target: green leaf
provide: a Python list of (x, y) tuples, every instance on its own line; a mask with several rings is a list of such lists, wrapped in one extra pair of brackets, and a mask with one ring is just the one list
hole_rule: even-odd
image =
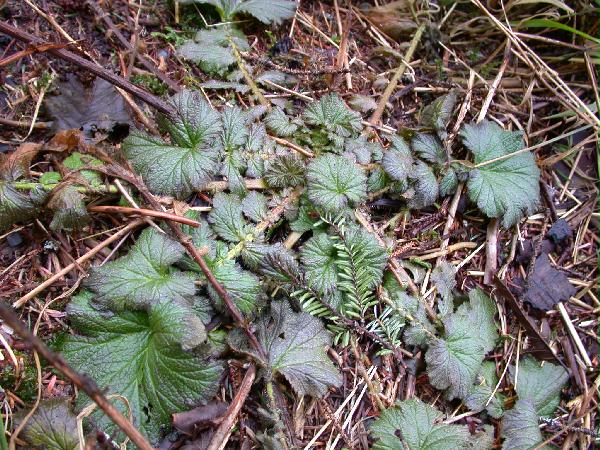
[(89, 222), (90, 218), (85, 205), (83, 196), (74, 185), (65, 185), (54, 190), (49, 201), (47, 207), (54, 211), (54, 215), (49, 227), (54, 231), (59, 230), (66, 230), (81, 229)]
[(55, 171), (47, 171), (49, 172), (44, 172), (39, 178), (39, 183), (44, 184), (58, 184), (62, 179), (62, 177), (60, 173)]
[[(470, 171), (467, 185), (469, 198), (489, 217), (502, 219), (503, 226), (508, 227), (514, 224), (526, 214), (533, 214), (539, 205), (539, 182), (540, 172), (536, 164), (534, 155), (530, 152), (515, 155), (503, 160), (487, 164)], [(511, 154), (522, 149), (524, 145), (521, 132), (512, 132), (504, 130), (494, 123), (489, 121), (483, 121), (476, 125), (467, 124), (462, 128), (461, 133), (465, 146), (474, 154), (474, 164), (481, 164), (503, 156)]]
[(475, 324), (474, 329), (486, 353), (494, 348), (498, 339), (498, 329), (494, 320), (494, 316), (497, 310), (494, 301), (478, 288), (470, 290), (468, 295), (470, 303), (461, 305), (458, 309), (456, 314), (462, 314), (469, 317), (473, 324)]
[(337, 213), (349, 206), (357, 204), (366, 198), (366, 178), (362, 170), (344, 157), (329, 154), (315, 158), (308, 166), (306, 176), (308, 183), (308, 197), (315, 204), (323, 208), (326, 212)]
[(302, 126), (302, 121), (298, 118), (293, 118), (285, 114), (285, 113), (280, 107), (275, 107), (265, 116), (264, 122), (267, 128), (280, 137), (288, 137), (294, 135), (298, 129)]
[[(278, 374), (284, 376), (299, 396), (308, 395), (319, 397), (325, 395), (329, 387), (339, 387), (342, 382), (342, 376), (327, 355), (325, 348), (331, 344), (330, 335), (325, 329), (320, 320), (307, 313), (294, 313), (286, 302), (272, 302), (270, 314), (262, 317), (256, 322), (257, 338), (268, 353), (266, 360), (259, 359), (260, 363), (265, 366), (269, 377)], [(230, 338), (230, 344), (239, 351), (245, 351), (249, 348), (244, 336), (236, 329), (236, 335)]]
[(599, 39), (565, 24), (563, 24), (554, 20), (546, 19), (529, 19), (519, 23), (518, 26), (520, 28), (546, 28), (557, 29), (571, 33), (579, 36), (596, 43), (596, 44), (600, 44), (600, 39)]
[[(85, 166), (99, 166), (103, 165), (102, 161), (89, 155), (82, 154), (78, 152), (74, 152), (63, 160), (64, 167), (70, 170), (77, 171)], [(91, 170), (81, 170), (80, 173), (83, 178), (93, 187), (97, 187), (103, 184), (102, 176), (98, 172)], [(40, 177), (40, 182), (44, 183), (41, 178)]]
[(255, 191), (251, 191), (246, 195), (241, 204), (243, 214), (251, 220), (257, 223), (265, 220), (268, 214), (267, 199), (264, 195), (260, 193)]
[(415, 192), (414, 196), (409, 200), (409, 208), (421, 209), (431, 205), (437, 200), (439, 193), (439, 188), (436, 177), (430, 167), (425, 163), (419, 160), (412, 168), (412, 170), (409, 176), (412, 181)]
[(140, 309), (149, 309), (162, 300), (169, 299), (180, 301), (187, 297), (193, 296), (195, 292), (194, 277), (190, 274), (178, 271), (169, 267), (181, 259), (184, 253), (184, 249), (180, 244), (164, 234), (159, 233), (153, 229), (149, 228), (143, 231), (135, 244), (127, 255), (108, 263), (103, 266), (92, 269), (85, 285), (96, 293), (95, 301), (104, 308), (109, 308), (113, 310), (122, 310), (127, 308)]
[(25, 222), (35, 217), (39, 214), (42, 203), (34, 191), (28, 193), (19, 191), (12, 182), (4, 181), (0, 181), (0, 231), (7, 230), (12, 225), (17, 222)]
[(444, 164), (447, 160), (447, 156), (443, 146), (439, 139), (434, 135), (423, 133), (417, 133), (411, 143), (414, 150), (421, 158), (432, 163), (440, 165)]
[(229, 35), (240, 51), (249, 51), (250, 48), (245, 36), (240, 31), (226, 27), (218, 27), (220, 28), (203, 29), (198, 31), (193, 39), (185, 41), (182, 45), (177, 48), (177, 54), (181, 57), (192, 61), (198, 64), (203, 71), (209, 74), (223, 75), (229, 67), (236, 63), (228, 38)]
[(272, 23), (277, 24), (283, 20), (288, 19), (294, 16), (297, 6), (296, 2), (292, 0), (197, 0), (192, 0), (197, 3), (209, 4), (215, 6), (221, 17), (222, 21), (231, 21), (238, 13), (246, 13), (251, 15), (260, 21), (266, 24)]
[(413, 169), (413, 159), (409, 147), (401, 137), (397, 136), (391, 137), (392, 145), (384, 152), (382, 160), (382, 166), (391, 179), (405, 183), (409, 175)]
[(446, 139), (447, 135), (446, 128), (451, 120), (453, 111), (456, 104), (457, 98), (456, 92), (450, 91), (449, 93), (438, 98), (428, 105), (423, 108), (420, 117), (420, 124), (428, 128), (435, 130), (442, 141)]
[(209, 215), (208, 219), (218, 236), (227, 241), (235, 243), (242, 241), (250, 231), (250, 227), (242, 216), (242, 207), (241, 203), (237, 197), (231, 194), (217, 193), (213, 199), (213, 207)]
[(276, 155), (268, 164), (264, 178), (266, 182), (269, 186), (278, 188), (292, 186), (296, 186), (304, 183), (304, 178), (305, 168), (304, 161), (298, 156), (294, 154)]
[(150, 189), (154, 193), (174, 196), (178, 198), (183, 198), (209, 181), (216, 172), (218, 155), (214, 145), (214, 140), (222, 127), (219, 113), (213, 110), (198, 92), (182, 91), (174, 96), (171, 100), (176, 112), (173, 118), (162, 118), (162, 126), (170, 133), (171, 145), (160, 139), (139, 133), (133, 133), (123, 143), (124, 154), (130, 161), (134, 170), (140, 174)]
[(62, 397), (58, 397), (42, 401), (35, 412), (28, 421), (23, 430), (21, 435), (32, 447), (50, 450), (77, 450), (79, 447), (79, 439), (77, 431), (77, 418), (71, 411), (68, 404), (68, 398)]
[(221, 117), (219, 113), (213, 109), (198, 91), (183, 90), (171, 97), (170, 104), (175, 108), (175, 114), (168, 118), (160, 116), (161, 125), (169, 134), (173, 143), (181, 147), (186, 148), (206, 147), (213, 144), (214, 140), (221, 130)]
[(357, 112), (350, 110), (337, 94), (327, 94), (319, 100), (308, 105), (303, 114), (304, 120), (309, 124), (321, 127), (326, 130), (329, 140), (333, 142), (336, 147), (341, 148), (345, 139), (354, 136), (362, 130), (361, 116)]
[[(505, 413), (502, 423), (502, 437), (505, 439), (501, 450), (529, 450), (539, 445), (544, 440), (538, 425), (538, 416), (535, 407), (531, 401), (524, 399), (519, 399), (513, 408)], [(548, 446), (543, 446), (542, 450), (551, 448)]]
[(338, 273), (336, 263), (336, 256), (337, 254), (334, 241), (325, 233), (320, 233), (315, 235), (305, 243), (300, 252), (302, 263), (304, 267), (308, 283), (320, 292), (328, 292), (336, 288)]
[(400, 449), (417, 450), (451, 450), (468, 448), (471, 437), (467, 427), (458, 425), (435, 424), (442, 415), (437, 409), (416, 399), (398, 402), (395, 407), (383, 410), (380, 416), (371, 426), (371, 434), (377, 439), (373, 446), (373, 450), (396, 450)]
[[(240, 268), (240, 266), (231, 260), (225, 260), (212, 268), (213, 274), (217, 280), (227, 292), (240, 311), (247, 314), (256, 313), (258, 298), (260, 291), (260, 280), (253, 274)], [(220, 297), (210, 284), (208, 287), (208, 291), (213, 301), (221, 306), (224, 312), (225, 308)]]
[(436, 287), (439, 294), (442, 298), (442, 302), (438, 302), (438, 308), (442, 316), (446, 316), (453, 311), (453, 298), (452, 291), (456, 286), (456, 282), (455, 278), (456, 274), (456, 270), (454, 266), (446, 261), (441, 261), (439, 265), (435, 268), (433, 270), (431, 274), (431, 280)]
[(359, 164), (368, 164), (371, 162), (373, 155), (381, 152), (382, 148), (380, 144), (375, 142), (369, 142), (366, 136), (362, 135), (357, 138), (347, 140), (344, 147), (344, 155), (351, 155)]
[(440, 182), (439, 189), (440, 196), (444, 197), (448, 195), (454, 194), (458, 186), (458, 179), (457, 174), (454, 168), (449, 168), (445, 174)]
[[(519, 361), (518, 370), (518, 378), (516, 388), (516, 392), (519, 399), (527, 400), (531, 402), (534, 406), (538, 416), (552, 416), (560, 403), (560, 393), (569, 378), (568, 373), (561, 367), (548, 362), (541, 365), (531, 357), (528, 356)], [(509, 370), (511, 382), (515, 384), (516, 366), (510, 366)]]
[(493, 348), (498, 337), (496, 327), (493, 319), (495, 308), (491, 300), (480, 291), (476, 289), (469, 293), (470, 302), (460, 306), (457, 312), (446, 317), (443, 321), (445, 331), (443, 339), (436, 338), (432, 341), (426, 354), (427, 370), (431, 384), (435, 387), (442, 390), (448, 389), (446, 396), (450, 399), (466, 397), (471, 387), (475, 382), (486, 353)]
[(485, 409), (491, 417), (498, 419), (504, 414), (504, 396), (496, 392), (492, 397), (492, 393), (499, 381), (497, 376), (495, 363), (491, 361), (484, 361), (477, 378), (476, 384), (471, 387), (464, 401), (466, 406), (472, 411), (479, 412)]
[(484, 349), (478, 337), (473, 332), (472, 328), (473, 324), (467, 316), (452, 315), (444, 320), (445, 334), (444, 338), (432, 340), (425, 356), (430, 383), (439, 390), (447, 390), (448, 399), (464, 398), (475, 381), (485, 354)]
[[(162, 433), (171, 424), (171, 414), (187, 410), (210, 399), (216, 392), (223, 367), (182, 349), (182, 342), (196, 340), (186, 322), (190, 313), (188, 309), (169, 301), (161, 301), (149, 311), (124, 311), (108, 317), (90, 306), (94, 294), (83, 292), (73, 298), (67, 310), (73, 328), (82, 335), (68, 335), (61, 350), (66, 360), (75, 370), (91, 375), (100, 387), (107, 387), (110, 393), (117, 393), (127, 398), (133, 414), (133, 425), (144, 433), (153, 445), (157, 445)], [(118, 430), (103, 413), (96, 411), (92, 416), (96, 425), (101, 429), (110, 434)], [(81, 393), (77, 405), (81, 409), (92, 401)], [(115, 401), (116, 406), (125, 414), (125, 407)]]

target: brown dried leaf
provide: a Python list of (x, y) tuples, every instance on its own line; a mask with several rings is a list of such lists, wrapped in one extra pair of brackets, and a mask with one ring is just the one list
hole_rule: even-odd
[(572, 286), (565, 274), (552, 266), (547, 253), (541, 253), (536, 260), (533, 272), (527, 280), (527, 289), (524, 294), (524, 300), (539, 309), (546, 311), (553, 309), (555, 305), (559, 302), (567, 300), (576, 293), (576, 289)]
[(42, 145), (38, 143), (23, 143), (13, 152), (7, 155), (0, 155), (0, 179), (10, 181), (14, 181), (22, 177), (25, 177), (29, 175), (29, 169), (31, 162), (41, 149)]

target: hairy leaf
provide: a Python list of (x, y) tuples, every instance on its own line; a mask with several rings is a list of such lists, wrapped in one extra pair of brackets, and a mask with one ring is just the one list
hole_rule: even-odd
[(242, 215), (242, 207), (241, 203), (237, 197), (231, 194), (218, 193), (213, 199), (213, 207), (209, 215), (208, 219), (218, 236), (227, 241), (236, 243), (244, 240), (250, 230), (249, 226)]
[(312, 287), (322, 292), (327, 292), (335, 289), (337, 282), (336, 251), (334, 242), (326, 233), (319, 233), (308, 240), (301, 250), (301, 260), (306, 272), (307, 280)]
[(412, 146), (415, 152), (422, 158), (432, 163), (441, 165), (445, 163), (447, 159), (446, 153), (441, 142), (440, 142), (438, 138), (430, 134), (422, 133), (418, 133), (412, 140)]
[[(568, 380), (569, 376), (567, 372), (561, 367), (548, 362), (541, 365), (532, 357), (528, 356), (519, 361), (518, 372), (518, 378), (516, 388), (516, 392), (519, 399), (527, 400), (531, 402), (535, 408), (538, 416), (552, 416), (559, 405), (560, 401), (560, 392)], [(511, 381), (514, 385), (516, 373), (516, 366), (510, 366), (509, 370)]]
[(383, 153), (382, 165), (385, 171), (393, 180), (405, 183), (409, 175), (413, 169), (413, 159), (409, 148), (403, 139), (397, 136), (392, 136), (392, 145)]
[(344, 157), (328, 154), (316, 158), (309, 164), (306, 175), (308, 183), (308, 195), (310, 200), (327, 212), (336, 213), (365, 199), (366, 195), (366, 178), (362, 170), (357, 167), (350, 161)]
[(308, 105), (303, 114), (304, 120), (309, 124), (321, 127), (327, 131), (328, 138), (333, 142), (336, 147), (342, 148), (344, 139), (353, 136), (362, 130), (362, 126), (360, 114), (349, 109), (340, 97), (336, 94), (327, 94), (319, 100)]
[(267, 198), (262, 194), (256, 191), (252, 191), (247, 194), (243, 200), (241, 206), (243, 214), (251, 220), (257, 223), (262, 221), (262, 220), (266, 219), (268, 212), (267, 202)]
[(366, 113), (377, 108), (377, 103), (372, 97), (364, 95), (357, 94), (353, 94), (350, 98), (348, 102), (351, 108), (362, 113)]
[(268, 185), (272, 187), (280, 187), (296, 186), (304, 183), (304, 178), (305, 166), (302, 158), (294, 154), (285, 154), (283, 155), (278, 155), (269, 162), (264, 178)]
[(440, 194), (443, 197), (449, 195), (454, 194), (458, 186), (458, 178), (455, 169), (451, 167), (447, 171), (440, 182), (439, 188)]
[(180, 260), (184, 253), (183, 247), (177, 242), (165, 235), (159, 233), (153, 229), (144, 230), (128, 254), (103, 266), (92, 269), (85, 285), (95, 292), (95, 301), (104, 308), (109, 308), (113, 310), (122, 310), (126, 308), (141, 309), (148, 309), (165, 299), (181, 300), (194, 295), (195, 289), (193, 275), (174, 270), (170, 266)]
[(283, 137), (288, 137), (293, 135), (302, 125), (302, 121), (298, 118), (293, 118), (285, 114), (285, 113), (281, 108), (277, 107), (271, 110), (266, 116), (264, 120), (266, 127), (278, 136)]
[(200, 65), (202, 70), (210, 74), (224, 74), (230, 66), (234, 64), (236, 61), (229, 43), (228, 36), (230, 36), (237, 47), (242, 51), (248, 51), (249, 47), (248, 43), (243, 33), (229, 27), (218, 27), (220, 28), (203, 29), (198, 31), (193, 39), (185, 41), (182, 45), (177, 48), (177, 54), (181, 57), (192, 61)]
[(497, 419), (501, 417), (504, 413), (504, 396), (496, 392), (492, 397), (492, 394), (498, 382), (498, 378), (496, 374), (496, 370), (495, 363), (491, 361), (484, 361), (477, 378), (476, 384), (471, 387), (464, 401), (466, 406), (471, 410), (477, 412), (481, 411), (485, 409), (490, 416)]
[(14, 184), (8, 181), (0, 181), (0, 231), (4, 231), (17, 222), (23, 222), (35, 217), (39, 214), (39, 209), (41, 206), (41, 196), (35, 195), (42, 192), (22, 192), (17, 189)]
[(409, 207), (419, 209), (432, 205), (437, 200), (439, 193), (439, 188), (436, 177), (429, 166), (425, 163), (419, 160), (413, 167), (410, 175), (410, 179), (413, 180), (413, 186), (416, 194), (409, 200)]
[[(294, 313), (286, 302), (272, 302), (270, 314), (259, 319), (256, 324), (258, 339), (267, 352), (267, 360), (259, 359), (268, 371), (269, 376), (279, 374), (284, 376), (298, 395), (309, 395), (317, 397), (323, 397), (329, 387), (337, 387), (341, 385), (342, 379), (340, 374), (327, 355), (325, 350), (326, 346), (331, 345), (331, 338), (319, 319), (314, 317), (307, 313)], [(233, 347), (241, 351), (247, 351), (248, 345), (241, 333), (237, 333), (230, 341)]]
[(445, 140), (447, 136), (446, 128), (452, 117), (453, 110), (457, 100), (456, 92), (452, 91), (447, 94), (440, 97), (435, 100), (430, 104), (424, 107), (420, 116), (420, 123), (424, 126), (432, 129), (436, 131), (440, 139)]
[(220, 114), (213, 110), (198, 92), (183, 91), (173, 96), (170, 101), (175, 110), (175, 115), (169, 119), (163, 118), (161, 124), (170, 135), (172, 144), (168, 144), (160, 139), (137, 133), (133, 134), (124, 141), (123, 148), (125, 155), (131, 162), (133, 167), (144, 179), (150, 189), (156, 193), (184, 197), (207, 182), (217, 170), (217, 153), (214, 148), (214, 142), (221, 128)]
[(392, 408), (385, 409), (371, 427), (371, 434), (377, 439), (372, 449), (381, 450), (396, 450), (404, 448), (410, 450), (449, 450), (469, 448), (469, 444), (471, 437), (467, 427), (458, 425), (435, 424), (442, 414), (433, 407), (422, 402), (418, 398), (399, 402)]
[[(526, 214), (532, 214), (539, 206), (539, 182), (540, 172), (536, 164), (534, 155), (530, 152), (515, 155), (499, 161), (490, 163), (470, 171), (467, 185), (469, 197), (488, 217), (501, 218), (503, 226), (508, 227), (514, 224)], [(482, 164), (513, 153), (522, 149), (524, 145), (521, 132), (512, 132), (504, 130), (494, 123), (489, 121), (483, 121), (476, 125), (466, 124), (461, 131), (464, 144), (474, 154), (474, 164)]]
[(371, 162), (373, 155), (382, 151), (381, 145), (375, 142), (369, 142), (366, 137), (367, 136), (362, 135), (355, 139), (348, 139), (345, 144), (344, 149), (344, 155), (349, 155), (356, 159), (357, 162), (361, 164), (368, 164)]
[(495, 308), (491, 300), (480, 291), (474, 289), (469, 296), (470, 300), (469, 304), (463, 304), (456, 313), (448, 316), (443, 320), (445, 331), (443, 339), (436, 338), (432, 341), (426, 354), (427, 370), (431, 384), (438, 389), (448, 389), (447, 393), (448, 399), (465, 398), (470, 388), (475, 382), (486, 353), (493, 348), (498, 337), (495, 324), (493, 319)]
[(442, 302), (438, 303), (438, 307), (442, 316), (445, 316), (453, 311), (453, 298), (452, 291), (456, 286), (456, 282), (455, 278), (456, 274), (456, 270), (453, 265), (445, 261), (441, 261), (439, 265), (431, 272), (431, 280), (436, 287), (438, 292), (442, 298)]
[[(213, 267), (213, 274), (217, 280), (227, 292), (236, 306), (245, 314), (255, 313), (258, 301), (258, 296), (260, 292), (260, 280), (253, 274), (240, 268), (238, 264), (231, 260), (227, 260)], [(221, 299), (215, 290), (209, 284), (208, 291), (213, 301), (222, 306), (223, 310), (225, 309)]]
[(214, 5), (221, 16), (222, 21), (231, 21), (237, 13), (246, 13), (251, 15), (260, 21), (266, 24), (274, 23), (277, 24), (283, 20), (288, 19), (294, 16), (297, 6), (296, 2), (292, 0), (193, 0), (194, 2)]
[[(506, 412), (503, 419), (502, 436), (505, 439), (501, 450), (529, 450), (539, 445), (543, 439), (538, 423), (538, 414), (532, 402), (525, 399), (519, 399), (516, 403), (513, 409)], [(542, 450), (552, 448), (545, 445)]]
[[(90, 303), (94, 295), (88, 292), (83, 292), (73, 298), (67, 309), (73, 328), (83, 335), (68, 335), (61, 349), (66, 360), (77, 371), (90, 374), (101, 387), (107, 387), (110, 393), (117, 393), (127, 398), (133, 414), (133, 424), (144, 433), (154, 445), (158, 444), (161, 433), (171, 422), (171, 414), (187, 410), (210, 399), (216, 392), (222, 370), (221, 366), (182, 349), (181, 343), (195, 338), (188, 336), (190, 329), (185, 324), (190, 311), (170, 301), (161, 301), (149, 311), (124, 311), (108, 317), (92, 308)], [(96, 411), (92, 416), (99, 428), (110, 434), (118, 430), (103, 413)], [(90, 403), (90, 399), (81, 394), (78, 401), (79, 409)], [(125, 414), (125, 407), (116, 401), (116, 406)]]
[(41, 402), (38, 408), (25, 425), (21, 436), (33, 447), (38, 448), (43, 448), (49, 450), (77, 450), (79, 447), (79, 439), (77, 431), (77, 418), (71, 411), (68, 404), (68, 398), (62, 397), (58, 397), (45, 400)]

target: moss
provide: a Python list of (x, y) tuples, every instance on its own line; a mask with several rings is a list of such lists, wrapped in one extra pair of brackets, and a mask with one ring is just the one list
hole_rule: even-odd
[(0, 388), (12, 391), (22, 400), (26, 403), (30, 403), (36, 400), (37, 394), (37, 375), (35, 365), (32, 356), (26, 353), (19, 352), (15, 352), (16, 360), (24, 360), (24, 368), (20, 375), (19, 380), (15, 378), (16, 373), (13, 365), (6, 365), (0, 368)]
[(154, 75), (141, 74), (137, 75), (134, 75), (131, 80), (133, 83), (142, 87), (154, 94), (160, 96), (165, 95), (168, 91), (168, 86), (160, 80)]

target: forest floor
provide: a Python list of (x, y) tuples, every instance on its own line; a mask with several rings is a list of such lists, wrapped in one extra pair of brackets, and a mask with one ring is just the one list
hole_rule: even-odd
[[(459, 131), (466, 124), (487, 120), (507, 130), (522, 131), (524, 143), (540, 170), (538, 208), (509, 226), (479, 210), (467, 193), (468, 177), (458, 181), (458, 188), (421, 209), (409, 207), (410, 197), (396, 194), (389, 186), (369, 194), (356, 210), (356, 223), (386, 245), (389, 272), (406, 277), (410, 294), (425, 302), (439, 342), (451, 332), (442, 318), (435, 268), (447, 260), (455, 270), (455, 282), (450, 283), (457, 302), (478, 286), (493, 299), (498, 340), (484, 358), (494, 366), (495, 381), (489, 395), (502, 394), (504, 415), (522, 401), (513, 370), (529, 354), (550, 367), (562, 366), (568, 375), (559, 386), (560, 403), (538, 424), (543, 442), (530, 441), (518, 447), (502, 431), (509, 425), (489, 412), (468, 408), (466, 398), (450, 398), (431, 377), (430, 349), (397, 338), (382, 352), (381, 342), (361, 330), (385, 308), (385, 283), (369, 288), (376, 303), (363, 310), (358, 320), (347, 320), (350, 334), (326, 349), (341, 382), (324, 381), (322, 396), (301, 395), (286, 373), (271, 384), (259, 359), (257, 372), (252, 357), (238, 354), (222, 341), (217, 358), (224, 367), (209, 405), (185, 414), (181, 407), (172, 410), (174, 424), (154, 431), (153, 446), (167, 448), (391, 448), (395, 445), (370, 431), (374, 421), (398, 402), (416, 398), (440, 411), (439, 424), (462, 425), (474, 436), (490, 424), (488, 443), (469, 443), (472, 448), (598, 448), (599, 319), (598, 89), (598, 6), (597, 2), (397, 1), (302, 1), (292, 18), (268, 26), (243, 14), (235, 25), (248, 40), (226, 70), (212, 72), (182, 56), (180, 49), (197, 29), (210, 29), (221, 20), (211, 5), (160, 0), (0, 0), (0, 158), (0, 302), (11, 307), (34, 334), (56, 351), (69, 336), (87, 333), (72, 322), (67, 305), (86, 283), (91, 269), (126, 254), (138, 237), (142, 218), (156, 228), (188, 210), (209, 211), (217, 191), (232, 190), (228, 176), (215, 175), (212, 186), (175, 200), (167, 195), (153, 195), (152, 180), (133, 178), (127, 162), (110, 167), (106, 161), (121, 160), (122, 141), (133, 127), (157, 136), (166, 134), (158, 113), (169, 113), (168, 98), (183, 89), (199, 91), (214, 107), (271, 105), (300, 110), (333, 91), (360, 114), (369, 140), (387, 147), (391, 134), (410, 140), (423, 126), (424, 107), (450, 93), (456, 98), (448, 111), (438, 112), (445, 149), (466, 160)], [(62, 370), (59, 363), (17, 332), (3, 309), (0, 333), (0, 398), (5, 437), (0, 444), (20, 447), (77, 448), (74, 415), (45, 406), (48, 399), (66, 398), (71, 402), (84, 388)], [(37, 212), (11, 219), (5, 185), (16, 168), (36, 183), (84, 187), (89, 222), (71, 231), (52, 225), (51, 217), (72, 207), (66, 199), (50, 201)], [(289, 216), (300, 200), (300, 191), (268, 189), (260, 177), (244, 175), (243, 184), (265, 195), (264, 241), (301, 252), (313, 232), (294, 231)], [(259, 320), (236, 316), (240, 311), (224, 309), (207, 322), (205, 332), (242, 330), (261, 339)], [(64, 442), (53, 446), (31, 430), (43, 409), (66, 427)], [(87, 448), (114, 448), (109, 440), (123, 437), (88, 415), (84, 419)], [(308, 159), (324, 150), (292, 135), (274, 141)], [(84, 158), (73, 165), (73, 152), (99, 157), (98, 182), (76, 178), (95, 164)], [(261, 278), (261, 295), (269, 302), (283, 291)], [(398, 448), (409, 439), (406, 429), (396, 435)], [(426, 448), (458, 448), (462, 445), (437, 442)], [(100, 89), (95, 75), (104, 76), (110, 84)], [(210, 299), (226, 297), (213, 286)], [(369, 171), (380, 162), (368, 161), (361, 165)], [(190, 256), (203, 259), (205, 247)], [(158, 387), (165, 396), (180, 394)], [(65, 58), (65, 53), (78, 55), (79, 61)], [(204, 290), (205, 277), (195, 281)], [(99, 379), (100, 388), (114, 390)], [(123, 87), (120, 95), (110, 85)]]

